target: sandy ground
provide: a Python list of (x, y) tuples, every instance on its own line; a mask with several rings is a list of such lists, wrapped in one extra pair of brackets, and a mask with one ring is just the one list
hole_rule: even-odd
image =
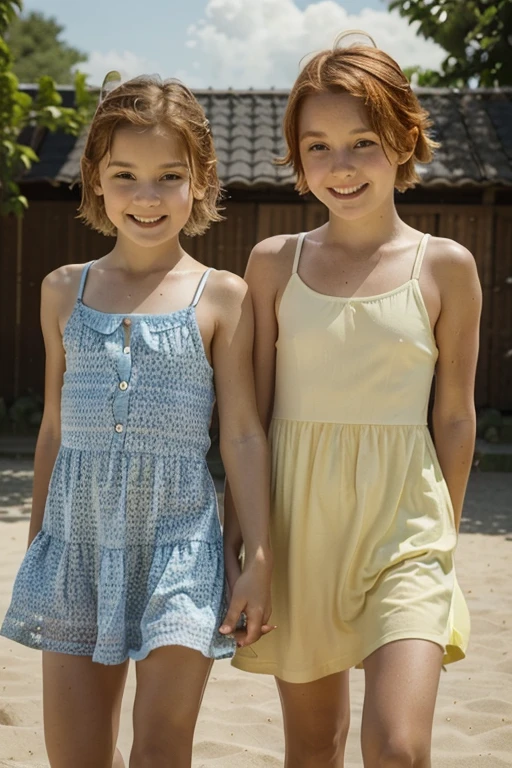
[[(474, 473), (471, 478), (457, 557), (458, 578), (472, 613), (472, 639), (467, 659), (450, 667), (442, 676), (434, 727), (433, 764), (434, 768), (498, 768), (512, 764), (512, 474)], [(284, 752), (280, 709), (273, 679), (265, 676), (249, 675), (234, 669), (226, 662), (218, 662), (213, 669), (196, 731), (194, 768), (245, 768), (282, 766)], [(0, 768), (47, 768), (42, 729), (40, 654), (0, 638)], [(23, 553), (27, 536), (32, 474), (31, 462), (0, 459), (0, 618), (6, 610), (15, 573)], [(363, 694), (363, 673), (356, 670), (351, 673), (352, 722), (347, 751), (346, 768), (360, 768), (359, 727)], [(130, 672), (124, 703), (119, 746), (126, 758), (129, 753), (131, 734), (130, 715), (134, 691), (133, 667)]]

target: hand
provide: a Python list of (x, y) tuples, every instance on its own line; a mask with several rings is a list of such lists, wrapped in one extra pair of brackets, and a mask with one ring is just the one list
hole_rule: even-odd
[[(237, 641), (239, 647), (247, 646), (255, 642), (263, 635), (272, 631), (276, 627), (268, 623), (271, 612), (270, 585), (271, 569), (270, 561), (265, 558), (255, 558), (245, 564), (244, 569), (230, 588), (230, 604), (223, 624), (218, 631), (225, 635), (233, 635)], [(231, 562), (226, 570), (228, 575), (228, 583), (237, 571)], [(245, 627), (236, 629), (244, 612), (246, 618)]]
[(242, 569), (241, 561), (240, 546), (235, 547), (225, 546), (224, 549), (224, 563), (227, 586), (227, 597), (229, 602), (231, 601), (235, 585), (241, 575)]

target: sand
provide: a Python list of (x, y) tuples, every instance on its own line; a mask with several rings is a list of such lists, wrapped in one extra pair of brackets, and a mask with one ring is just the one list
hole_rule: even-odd
[[(512, 474), (474, 473), (471, 478), (457, 557), (458, 578), (472, 614), (472, 637), (467, 659), (449, 667), (442, 675), (434, 726), (433, 751), (433, 768), (500, 768), (512, 764)], [(215, 663), (200, 715), (195, 739), (194, 768), (245, 768), (282, 766), (284, 751), (280, 707), (273, 679), (266, 676), (246, 674), (232, 668), (227, 661)], [(40, 653), (0, 638), (0, 768), (47, 768), (42, 725)], [(7, 608), (13, 580), (24, 550), (27, 536), (32, 472), (31, 462), (0, 459), (0, 618)], [(351, 672), (352, 722), (347, 749), (346, 768), (359, 768), (362, 764), (359, 745), (359, 729), (364, 683), (363, 673), (355, 669)], [(119, 746), (127, 759), (131, 741), (131, 709), (134, 692), (134, 672), (132, 664), (124, 700)]]

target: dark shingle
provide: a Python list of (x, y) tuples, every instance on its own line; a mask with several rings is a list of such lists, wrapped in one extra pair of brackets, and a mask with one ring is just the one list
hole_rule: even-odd
[(507, 157), (512, 161), (512, 100), (499, 92), (487, 101), (486, 107), (490, 120), (496, 132), (498, 138)]
[[(433, 135), (441, 144), (432, 163), (419, 167), (422, 185), (445, 184), (454, 185), (466, 183), (479, 185), (494, 184), (512, 185), (512, 88), (472, 90), (442, 89), (418, 89), (417, 94), (423, 106), (429, 111), (434, 122)], [(263, 184), (280, 186), (294, 184), (292, 169), (273, 165), (273, 158), (285, 154), (285, 146), (282, 134), (282, 123), (288, 95), (285, 91), (208, 91), (195, 91), (208, 116), (219, 159), (219, 174), (224, 184), (250, 185)], [(39, 148), (40, 160), (23, 179), (27, 181), (45, 180), (70, 184), (78, 178), (80, 157), (85, 140), (84, 135), (77, 139), (59, 133), (47, 134)], [(64, 96), (67, 103), (72, 103), (72, 94), (67, 88)], [(25, 89), (33, 95), (33, 86)]]
[(253, 151), (253, 146), (250, 135), (247, 131), (246, 133), (240, 133), (237, 135), (233, 135), (229, 143), (229, 149), (232, 153), (233, 151), (241, 149), (249, 153)]

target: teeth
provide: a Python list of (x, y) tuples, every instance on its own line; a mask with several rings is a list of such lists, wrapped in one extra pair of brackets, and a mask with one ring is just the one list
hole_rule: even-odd
[(138, 221), (142, 223), (153, 223), (160, 220), (163, 216), (159, 216), (154, 218), (146, 218), (133, 215), (133, 218)]
[(335, 192), (339, 194), (343, 194), (347, 195), (352, 194), (360, 190), (364, 185), (364, 183), (354, 187), (348, 188), (333, 188)]

